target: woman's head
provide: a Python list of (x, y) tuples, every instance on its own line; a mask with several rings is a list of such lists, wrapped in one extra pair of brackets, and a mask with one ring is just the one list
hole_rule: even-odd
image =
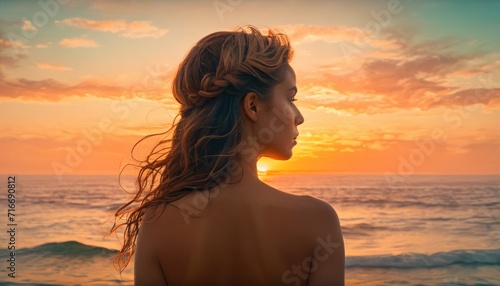
[[(214, 180), (211, 185), (226, 176), (228, 167), (232, 164), (241, 160), (241, 143), (246, 135), (244, 131), (244, 114), (242, 110), (243, 99), (252, 93), (257, 101), (271, 106), (273, 90), (290, 76), (291, 69), (289, 65), (293, 52), (287, 36), (270, 31), (266, 36), (253, 27), (230, 32), (216, 32), (201, 39), (190, 51), (180, 65), (173, 83), (173, 95), (181, 105), (181, 118), (176, 127), (172, 148), (178, 147), (178, 158), (185, 169), (189, 169), (195, 174), (199, 174), (201, 180), (206, 182), (207, 172)], [(165, 172), (171, 173), (172, 169)]]
[[(137, 179), (138, 190), (134, 198), (120, 208), (115, 215), (118, 219), (127, 215), (126, 222), (114, 226), (111, 233), (124, 224), (126, 226), (123, 246), (115, 261), (121, 270), (125, 268), (135, 250), (135, 243), (140, 224), (146, 211), (151, 208), (162, 207), (181, 198), (191, 192), (211, 189), (230, 177), (239, 176), (241, 172), (234, 172), (249, 151), (256, 150), (251, 142), (245, 145), (245, 136), (256, 136), (256, 144), (265, 143), (266, 148), (260, 148), (258, 156), (265, 155), (282, 159), (290, 158), (294, 139), (297, 135), (296, 126), (304, 120), (292, 102), (296, 91), (295, 82), (295, 75), (289, 65), (293, 52), (287, 36), (270, 31), (266, 36), (253, 27), (229, 32), (216, 32), (201, 39), (190, 51), (180, 65), (173, 83), (173, 95), (180, 104), (180, 117), (172, 127), (173, 133), (169, 139), (160, 141), (142, 163)], [(260, 134), (266, 127), (272, 132), (272, 140)], [(281, 125), (277, 125), (276, 120), (281, 120)], [(277, 147), (285, 143), (286, 147)], [(136, 203), (140, 204), (135, 207), (131, 206)]]

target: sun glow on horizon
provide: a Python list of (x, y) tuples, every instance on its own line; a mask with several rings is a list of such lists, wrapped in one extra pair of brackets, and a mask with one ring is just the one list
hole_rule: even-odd
[(257, 164), (257, 170), (259, 174), (266, 174), (269, 169), (269, 167), (267, 163), (263, 162), (260, 162), (260, 160)]

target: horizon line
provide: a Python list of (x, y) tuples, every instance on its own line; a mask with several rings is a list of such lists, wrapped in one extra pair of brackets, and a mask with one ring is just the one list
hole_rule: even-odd
[[(365, 172), (367, 173), (341, 172), (317, 171), (272, 171), (268, 170), (265, 174), (259, 174), (259, 176), (275, 175), (298, 174), (310, 175), (314, 174), (347, 175), (365, 175), (384, 176), (390, 174), (382, 173), (373, 173)], [(116, 173), (82, 173), (70, 174), (58, 175), (51, 173), (16, 173), (18, 174), (10, 173), (0, 173), (0, 176), (21, 176), (19, 175), (28, 176), (92, 176), (117, 176), (121, 175), (130, 176), (135, 176), (131, 173), (122, 173), (124, 174)], [(394, 174), (389, 175), (396, 176), (401, 176), (405, 177), (414, 176), (433, 176), (431, 175), (440, 176), (500, 176), (500, 173), (418, 173), (407, 175)]]

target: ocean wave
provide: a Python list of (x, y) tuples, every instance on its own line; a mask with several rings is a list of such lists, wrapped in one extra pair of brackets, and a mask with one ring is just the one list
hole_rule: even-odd
[[(422, 268), (434, 268), (447, 267), (453, 265), (468, 265), (472, 266), (491, 265), (500, 265), (500, 249), (492, 249), (488, 250), (457, 250), (446, 252), (441, 252), (432, 254), (412, 253), (407, 253), (395, 255), (346, 256), (346, 267), (351, 268), (397, 268), (401, 269)], [(16, 252), (16, 255), (23, 256), (36, 256), (46, 258), (54, 258), (58, 257), (69, 258), (78, 258), (111, 257), (117, 254), (117, 250), (102, 247), (83, 244), (77, 241), (67, 241), (63, 242), (53, 242), (44, 244), (30, 248), (21, 249)], [(4, 252), (2, 256), (9, 255)]]
[(398, 268), (402, 269), (419, 268), (432, 268), (447, 267), (453, 265), (469, 265), (473, 266), (490, 265), (500, 265), (500, 249), (493, 249), (491, 250), (457, 250), (446, 252), (441, 252), (432, 254), (410, 253), (395, 255), (354, 256), (352, 257), (346, 257), (346, 267), (355, 268), (355, 267), (364, 268)]
[[(64, 242), (52, 242), (29, 248), (20, 249), (16, 251), (16, 255), (22, 256), (26, 256), (31, 255), (45, 257), (64, 257), (68, 258), (85, 257), (106, 257), (116, 255), (118, 251), (102, 247), (83, 244), (77, 241), (66, 241)], [(6, 254), (2, 255), (5, 256)]]
[(467, 207), (469, 208), (478, 207), (485, 207), (494, 208), (500, 206), (500, 201), (473, 202), (456, 199), (452, 199), (446, 200), (446, 198), (440, 198), (442, 201), (423, 201), (419, 199), (413, 199), (381, 198), (373, 198), (369, 199), (354, 197), (352, 198), (325, 198), (330, 204), (334, 205), (359, 206), (357, 205), (370, 206), (375, 206), (379, 208), (405, 208), (412, 207), (429, 209), (427, 208), (438, 208), (455, 209)]
[(346, 236), (369, 236), (374, 234), (375, 232), (380, 231), (386, 231), (391, 230), (390, 228), (382, 226), (375, 225), (367, 223), (358, 223), (356, 224), (350, 225), (346, 225), (342, 227), (342, 231), (345, 237)]

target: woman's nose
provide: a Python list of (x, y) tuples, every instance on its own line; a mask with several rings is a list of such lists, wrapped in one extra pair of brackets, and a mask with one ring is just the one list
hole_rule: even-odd
[(304, 123), (304, 118), (298, 108), (297, 110), (297, 114), (295, 118), (295, 123), (296, 125), (300, 125), (300, 124)]

